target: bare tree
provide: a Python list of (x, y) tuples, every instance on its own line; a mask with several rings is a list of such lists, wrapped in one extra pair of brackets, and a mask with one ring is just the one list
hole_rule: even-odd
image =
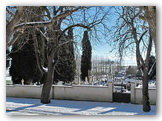
[(140, 6), (139, 9), (140, 7), (141, 15), (140, 13), (139, 18), (143, 20), (148, 22), (151, 34), (153, 41), (154, 39), (155, 48), (156, 50), (156, 6)]
[(142, 71), (143, 75), (143, 82), (142, 80), (143, 85), (142, 90), (143, 88), (143, 111), (148, 112), (149, 112), (151, 108), (150, 107), (148, 91), (148, 74), (149, 70), (148, 70), (150, 54), (152, 49), (152, 40), (153, 42), (151, 31), (149, 28), (148, 24), (144, 21), (138, 18), (141, 13), (140, 9), (135, 7), (130, 7), (126, 6), (128, 7), (117, 7), (116, 9), (118, 13), (119, 17), (117, 21), (118, 25), (114, 28), (116, 29), (114, 36), (115, 40), (113, 40), (119, 44), (119, 54), (122, 58), (125, 55), (134, 53), (136, 54), (136, 58), (138, 69)]
[[(94, 34), (96, 39), (99, 31), (100, 33), (99, 26), (100, 26), (104, 27), (106, 31), (107, 27), (105, 23), (104, 25), (104, 21), (107, 19), (108, 13), (108, 8), (110, 7), (97, 7), (75, 6), (42, 6), (40, 7), (43, 12), (44, 20), (32, 21), (26, 21), (26, 19), (31, 17), (34, 15), (40, 15), (38, 14), (33, 12), (30, 8), (22, 6), (23, 7), (14, 7), (14, 12), (10, 14), (10, 7), (7, 7), (7, 15), (12, 14), (11, 18), (7, 20), (6, 31), (6, 38), (7, 48), (8, 48), (16, 42), (21, 34), (25, 29), (30, 28), (33, 32), (34, 40), (34, 44), (37, 61), (38, 68), (44, 73), (47, 73), (47, 77), (43, 85), (41, 101), (43, 103), (50, 103), (50, 91), (52, 86), (52, 82), (54, 74), (55, 67), (57, 63), (58, 62), (53, 59), (57, 56), (59, 56), (57, 52), (58, 52), (59, 48), (69, 43), (74, 42), (73, 40), (68, 40), (62, 43), (60, 43), (60, 39), (62, 38), (66, 39), (67, 38), (63, 35), (71, 28), (75, 28), (77, 27), (84, 28), (80, 30), (91, 30), (93, 34), (90, 35), (94, 36)], [(40, 39), (35, 36), (35, 31), (42, 35), (44, 39)], [(20, 32), (14, 40), (12, 37), (12, 35), (16, 32)], [(28, 12), (28, 14), (24, 13)], [(43, 26), (43, 30), (41, 29)], [(42, 57), (42, 59), (39, 58)]]
[(21, 7), (13, 7), (7, 6), (6, 9), (6, 25), (7, 23), (6, 28), (6, 44), (7, 42), (6, 46), (8, 50), (8, 47), (12, 45), (17, 39), (13, 40), (13, 39), (11, 40), (12, 37), (14, 33), (14, 29), (15, 25), (19, 23), (22, 15), (23, 13), (23, 11), (24, 7), (19, 6)]

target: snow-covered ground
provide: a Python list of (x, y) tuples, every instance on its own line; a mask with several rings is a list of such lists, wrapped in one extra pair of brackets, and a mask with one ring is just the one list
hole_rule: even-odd
[(52, 100), (50, 104), (42, 104), (40, 103), (40, 99), (20, 98), (6, 98), (6, 113), (9, 115), (155, 115), (156, 113), (156, 106), (154, 105), (151, 106), (151, 111), (147, 113), (142, 111), (142, 105), (131, 104), (127, 103), (119, 103), (99, 102), (94, 102), (80, 101), (60, 100)]

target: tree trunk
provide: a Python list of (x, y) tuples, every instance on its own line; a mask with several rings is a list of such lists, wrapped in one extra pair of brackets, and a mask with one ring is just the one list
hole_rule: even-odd
[(143, 111), (145, 112), (149, 112), (151, 109), (149, 99), (148, 86), (148, 69), (146, 68), (144, 68), (143, 79), (142, 83), (143, 83), (142, 89), (143, 95)]
[(54, 71), (53, 73), (53, 56), (51, 55), (50, 57), (49, 55), (48, 66), (47, 79), (45, 80), (42, 91), (41, 98), (41, 103), (46, 104), (50, 103), (50, 92), (52, 87), (53, 75)]

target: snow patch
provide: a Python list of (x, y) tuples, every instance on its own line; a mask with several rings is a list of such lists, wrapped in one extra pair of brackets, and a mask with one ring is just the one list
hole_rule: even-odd
[(20, 98), (8, 98), (7, 96), (6, 101), (6, 109), (7, 109), (6, 113), (9, 115), (155, 115), (156, 113), (156, 107), (155, 105), (151, 105), (151, 111), (146, 113), (142, 111), (142, 105), (133, 104), (127, 103), (118, 103), (100, 102), (96, 102), (80, 101), (60, 100), (51, 100), (51, 103), (49, 104), (42, 104), (40, 103), (40, 99)]

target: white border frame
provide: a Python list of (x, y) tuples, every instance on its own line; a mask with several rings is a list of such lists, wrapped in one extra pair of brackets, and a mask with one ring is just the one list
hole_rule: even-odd
[[(161, 14), (162, 16), (162, 1), (158, 0), (56, 0), (6, 0), (1, 0), (0, 9), (0, 52), (0, 87), (0, 94), (1, 92), (0, 97), (1, 97), (0, 102), (0, 108), (1, 120), (5, 121), (12, 120), (21, 121), (32, 120), (36, 121), (49, 120), (64, 120), (68, 121), (85, 120), (99, 120), (101, 121), (106, 119), (107, 120), (116, 121), (120, 120), (120, 121), (124, 120), (125, 121), (141, 121), (139, 120), (143, 121), (145, 120), (150, 121), (155, 120), (159, 121), (162, 117), (161, 113), (162, 105), (159, 103), (162, 102), (160, 94), (162, 90), (160, 88), (162, 80), (161, 79), (161, 57), (160, 52), (162, 47), (161, 46), (162, 41), (161, 38), (162, 33), (161, 27), (162, 29), (161, 23), (162, 19)], [(6, 90), (5, 81), (5, 65), (6, 61), (5, 54), (6, 53), (5, 48), (6, 44), (5, 41), (6, 35), (5, 37), (6, 25), (5, 21), (6, 19), (6, 6), (13, 6), (11, 5), (22, 6), (41, 6), (39, 5), (45, 6), (49, 6), (54, 5), (52, 6), (60, 5), (64, 5), (66, 6), (71, 5), (75, 5), (77, 6), (82, 5), (86, 5), (91, 6), (89, 5), (96, 6), (118, 6), (122, 5), (133, 6), (142, 6), (140, 5), (149, 6), (157, 6), (157, 45), (158, 49), (157, 58), (157, 86), (158, 87), (157, 94), (157, 115), (155, 116), (97, 116), (99, 117), (93, 116), (81, 116), (83, 117), (77, 116), (58, 116), (54, 117), (48, 116), (27, 116), (29, 117), (23, 116), (7, 116), (5, 111), (6, 109), (5, 100), (6, 102), (6, 93), (5, 88)]]

